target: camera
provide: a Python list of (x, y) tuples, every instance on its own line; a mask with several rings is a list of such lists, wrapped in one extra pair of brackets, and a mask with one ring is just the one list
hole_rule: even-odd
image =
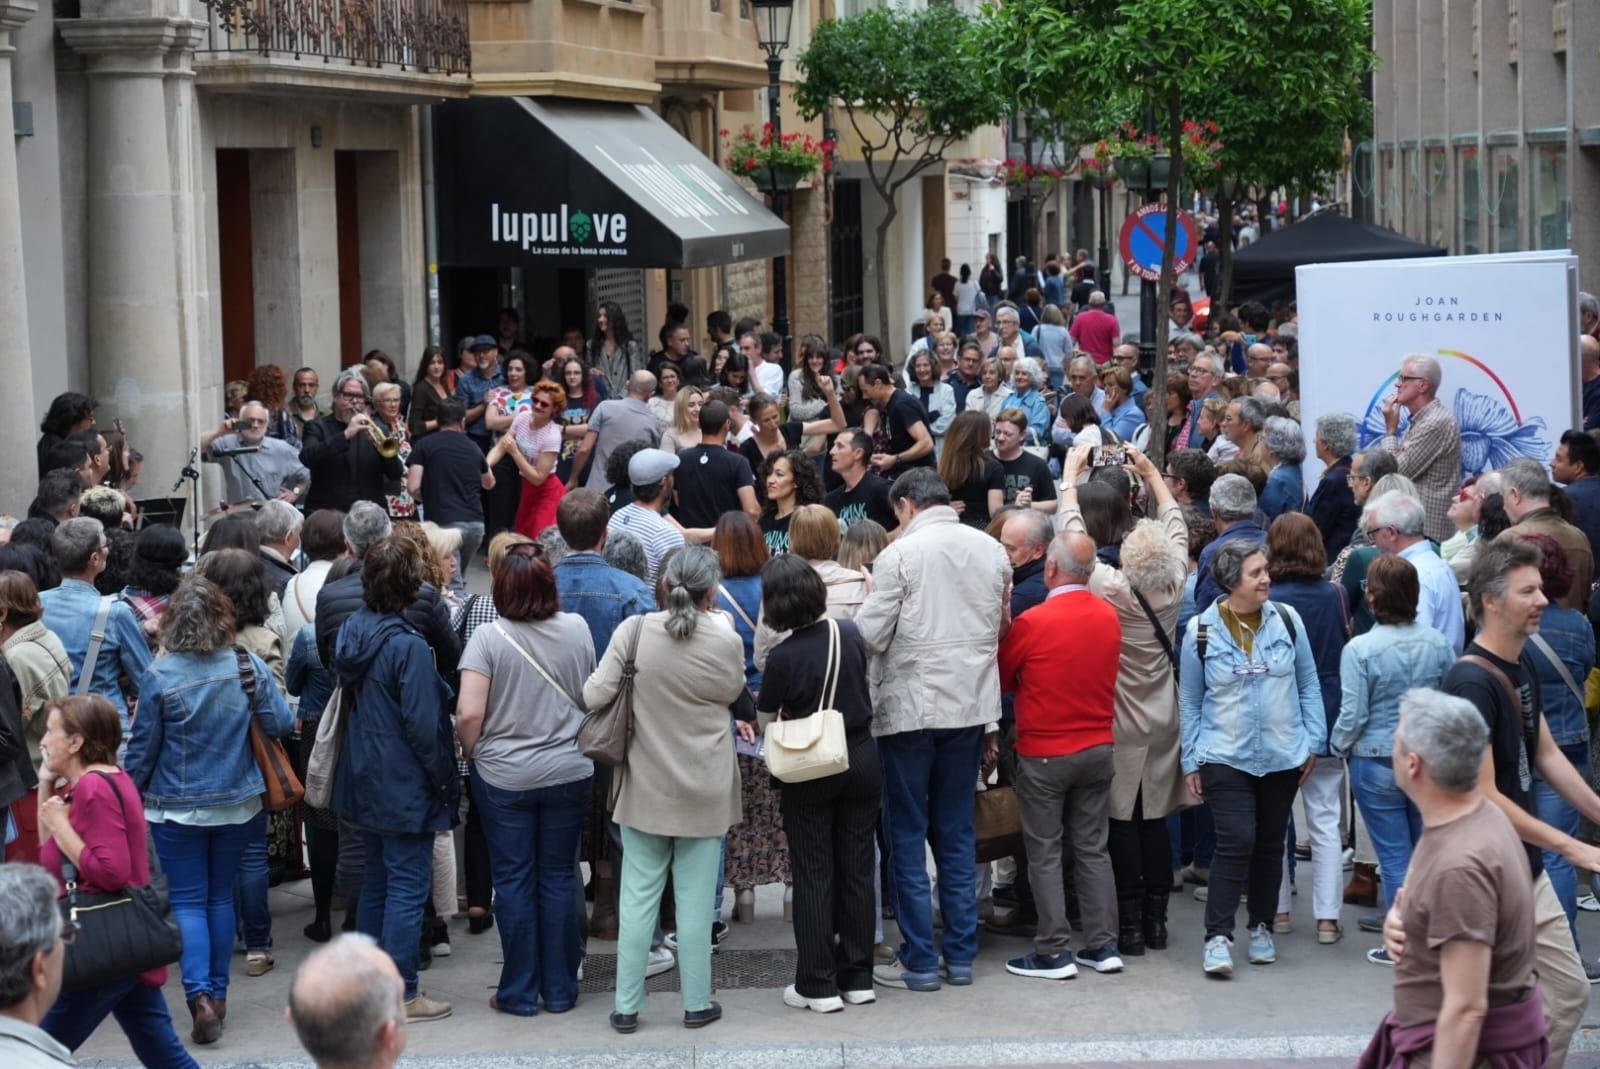
[(1122, 467), (1126, 462), (1126, 449), (1122, 446), (1097, 446), (1092, 449), (1090, 461), (1092, 467)]
[(252, 421), (245, 419), (234, 419), (230, 421), (230, 429), (235, 432), (242, 432), (250, 429), (252, 425)]

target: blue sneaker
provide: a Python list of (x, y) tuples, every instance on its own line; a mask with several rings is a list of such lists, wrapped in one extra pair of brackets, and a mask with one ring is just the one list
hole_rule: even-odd
[(1203, 963), (1204, 972), (1210, 975), (1225, 977), (1232, 976), (1233, 962), (1231, 955), (1232, 940), (1225, 936), (1217, 935), (1208, 938), (1205, 944)]
[(1368, 951), (1365, 958), (1371, 963), (1388, 967), (1395, 967), (1395, 961), (1387, 953), (1384, 947), (1378, 947)]
[(886, 965), (875, 966), (873, 970), (873, 982), (882, 986), (895, 987), (918, 992), (931, 992), (941, 990), (940, 974), (936, 971), (923, 972), (907, 970), (897, 957), (893, 962)]
[(1250, 929), (1248, 959), (1251, 964), (1270, 964), (1276, 961), (1275, 945), (1270, 925), (1262, 923)]
[(1006, 970), (1014, 975), (1059, 980), (1074, 978), (1078, 971), (1071, 952), (1066, 951), (1058, 955), (1050, 956), (1031, 953), (1025, 956), (1009, 960), (1006, 965)]
[(951, 964), (947, 962), (941, 965), (940, 973), (944, 980), (953, 986), (970, 986), (973, 982), (972, 964)]
[(1081, 950), (1076, 953), (1077, 962), (1099, 973), (1115, 973), (1123, 970), (1124, 964), (1114, 943), (1108, 943), (1098, 948)]

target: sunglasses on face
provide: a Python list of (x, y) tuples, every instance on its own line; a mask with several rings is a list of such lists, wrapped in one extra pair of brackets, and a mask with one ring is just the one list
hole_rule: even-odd
[(532, 408), (539, 410), (553, 410), (556, 406), (548, 400), (541, 398), (535, 399), (532, 403)]

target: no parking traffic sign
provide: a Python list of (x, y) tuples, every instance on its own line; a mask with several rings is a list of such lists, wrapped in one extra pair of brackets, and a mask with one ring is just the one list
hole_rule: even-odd
[[(1121, 230), (1119, 243), (1121, 254), (1128, 269), (1146, 281), (1159, 281), (1167, 219), (1167, 206), (1160, 204), (1150, 204), (1140, 208), (1127, 218)], [(1192, 215), (1185, 211), (1179, 211), (1173, 269), (1175, 277), (1190, 266), (1197, 255), (1198, 234)]]

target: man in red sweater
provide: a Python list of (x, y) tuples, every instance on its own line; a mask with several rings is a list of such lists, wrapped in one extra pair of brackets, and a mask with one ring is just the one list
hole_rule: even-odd
[(1015, 787), (1038, 918), (1034, 953), (1007, 962), (1007, 971), (1020, 976), (1060, 979), (1076, 976), (1063, 890), (1062, 855), (1064, 837), (1070, 834), (1086, 949), (1077, 952), (1076, 961), (1105, 974), (1123, 969), (1115, 939), (1115, 887), (1108, 852), (1108, 796), (1113, 774), (1112, 727), (1121, 638), (1116, 609), (1088, 591), (1086, 584), (1096, 564), (1095, 543), (1085, 534), (1064, 531), (1051, 542), (1045, 562), (1046, 600), (1017, 618), (999, 649), (999, 668), (1003, 692), (1015, 695), (1016, 755)]
[(1099, 365), (1110, 359), (1121, 333), (1119, 322), (1115, 315), (1105, 310), (1107, 299), (1103, 292), (1096, 290), (1090, 294), (1088, 307), (1073, 318), (1069, 333), (1080, 349), (1090, 354)]

